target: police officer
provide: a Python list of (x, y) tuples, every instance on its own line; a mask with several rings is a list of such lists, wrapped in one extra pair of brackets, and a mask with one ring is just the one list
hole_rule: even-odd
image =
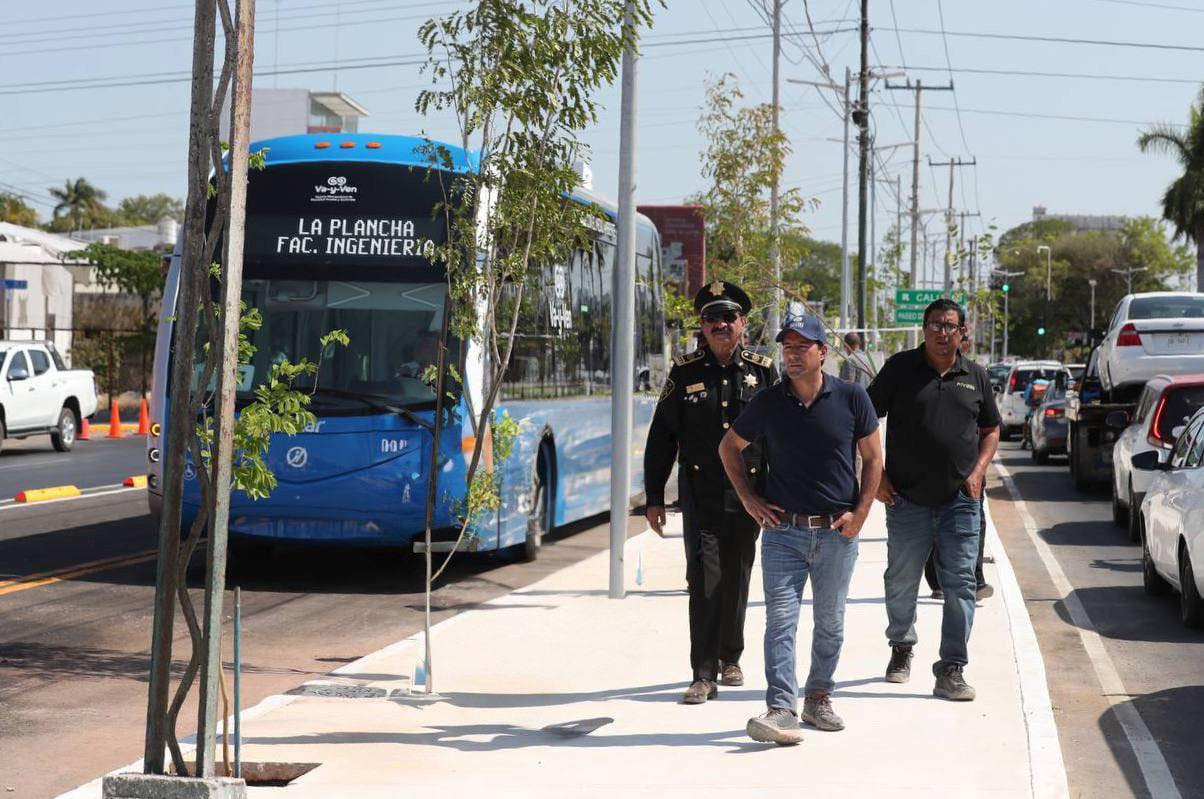
[[(717, 695), (717, 683), (735, 686), (744, 684), (739, 662), (744, 647), (743, 632), (749, 582), (760, 524), (747, 514), (727, 478), (718, 453), (718, 444), (751, 396), (778, 379), (772, 360), (743, 347), (742, 340), (751, 299), (735, 284), (717, 280), (701, 289), (693, 300), (707, 345), (675, 359), (649, 429), (644, 466), (646, 514), (652, 528), (662, 535), (665, 518), (664, 488), (676, 458), (679, 464), (679, 500), (682, 507), (689, 593), (692, 681), (682, 700), (687, 704), (700, 704)], [(750, 483), (763, 486), (764, 464), (760, 448), (754, 443), (742, 452)]]

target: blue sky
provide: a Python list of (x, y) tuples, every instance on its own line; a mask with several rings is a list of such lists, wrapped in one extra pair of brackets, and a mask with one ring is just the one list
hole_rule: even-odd
[[(922, 158), (976, 157), (977, 167), (957, 171), (954, 205), (983, 215), (967, 224), (971, 232), (993, 222), (1002, 230), (1029, 219), (1034, 205), (1046, 205), (1051, 213), (1158, 214), (1158, 197), (1177, 169), (1171, 158), (1140, 154), (1133, 141), (1144, 123), (1160, 120), (1182, 123), (1204, 77), (1204, 49), (1195, 33), (1204, 28), (1204, 4), (1198, 0), (1011, 0), (1005, 3), (970, 0), (871, 0), (872, 63), (938, 85), (953, 78), (957, 92), (926, 92)], [(27, 192), (44, 216), (49, 215), (47, 188), (82, 175), (109, 192), (111, 202), (131, 194), (164, 192), (182, 197), (186, 152), (188, 84), (182, 80), (190, 64), (191, 3), (138, 0), (66, 0), (41, 6), (0, 0), (6, 22), (0, 33), (0, 93), (5, 109), (0, 126), (0, 187)], [(674, 202), (702, 187), (696, 122), (707, 77), (733, 72), (752, 103), (770, 98), (771, 45), (758, 0), (669, 0), (647, 37), (640, 75), (637, 184), (640, 202)], [(418, 117), (412, 101), (424, 82), (415, 65), (349, 69), (361, 58), (411, 62), (422, 51), (414, 35), (422, 18), (458, 7), (461, 3), (400, 0), (259, 0), (256, 71), (314, 69), (318, 71), (258, 78), (256, 85), (345, 90), (372, 111), (360, 129), (377, 132), (449, 134), (448, 120)], [(782, 123), (795, 148), (783, 182), (820, 201), (804, 220), (821, 239), (840, 239), (841, 120), (814, 88), (786, 83), (782, 93)], [(857, 37), (856, 28), (857, 0), (787, 0), (783, 77), (822, 80), (815, 62), (827, 63), (833, 77), (858, 64)], [(613, 197), (617, 183), (619, 94), (617, 86), (602, 94), (603, 118), (589, 133), (596, 188)], [(911, 140), (912, 94), (880, 90), (871, 99), (879, 146)], [(945, 206), (948, 169), (935, 170), (921, 168), (922, 208)], [(1150, 43), (1160, 48), (991, 39), (964, 35), (984, 33)], [(904, 195), (911, 191), (910, 149), (884, 152), (888, 179), (902, 173)], [(880, 234), (894, 217), (893, 188), (878, 191)], [(972, 70), (1103, 75), (1110, 79), (988, 74)], [(145, 83), (61, 91), (86, 79), (99, 83)], [(806, 11), (818, 35), (810, 36)]]

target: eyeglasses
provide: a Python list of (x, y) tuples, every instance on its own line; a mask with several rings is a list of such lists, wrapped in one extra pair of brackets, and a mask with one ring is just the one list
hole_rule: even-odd
[(948, 322), (934, 322), (926, 322), (924, 326), (926, 330), (935, 334), (943, 334), (948, 335), (962, 328), (960, 324)]
[(702, 315), (701, 319), (704, 323), (711, 324), (717, 324), (721, 322), (729, 324), (735, 323), (739, 317), (738, 313), (734, 311), (727, 311), (719, 313), (709, 313)]

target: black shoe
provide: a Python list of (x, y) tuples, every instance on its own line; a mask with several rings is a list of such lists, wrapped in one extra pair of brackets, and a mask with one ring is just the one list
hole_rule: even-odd
[(744, 686), (744, 677), (741, 669), (738, 663), (723, 663), (721, 669), (721, 675), (719, 679), (719, 684), (726, 686)]
[(906, 683), (910, 676), (910, 665), (912, 658), (912, 647), (908, 645), (892, 646), (892, 655), (886, 670), (885, 681), (893, 683)]
[(975, 699), (976, 695), (974, 688), (968, 685), (964, 679), (962, 666), (954, 664), (939, 668), (934, 665), (934, 672), (936, 679), (933, 695), (953, 701), (971, 701)]
[(944, 596), (944, 591), (938, 588), (932, 591), (931, 596), (932, 599), (943, 600)]
[(715, 698), (718, 693), (716, 683), (710, 680), (700, 679), (693, 682), (684, 693), (682, 701), (685, 704), (702, 704), (711, 699)]

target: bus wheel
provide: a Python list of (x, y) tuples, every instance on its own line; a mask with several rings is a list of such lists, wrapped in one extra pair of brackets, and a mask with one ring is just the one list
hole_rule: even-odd
[(527, 522), (527, 533), (523, 548), (522, 558), (526, 561), (535, 561), (542, 547), (542, 541), (549, 528), (547, 486), (542, 470), (533, 485), (532, 507)]

